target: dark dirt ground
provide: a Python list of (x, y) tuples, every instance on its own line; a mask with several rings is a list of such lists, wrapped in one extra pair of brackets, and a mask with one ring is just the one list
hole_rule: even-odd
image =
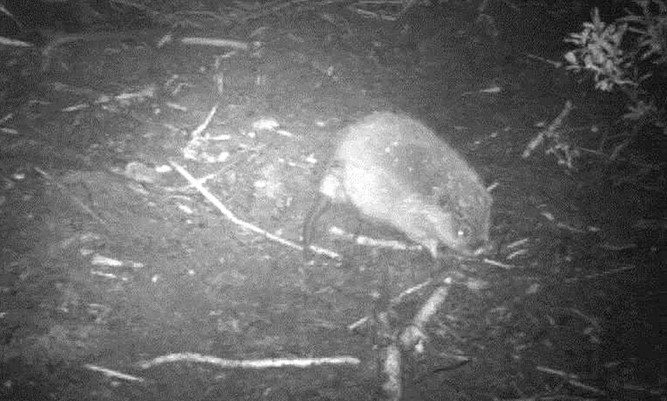
[[(262, 43), (248, 51), (174, 44), (158, 48), (148, 37), (79, 41), (55, 48), (45, 72), (39, 50), (2, 48), (0, 157), (1, 161), (0, 398), (10, 400), (382, 400), (380, 362), (384, 345), (369, 324), (350, 331), (349, 325), (377, 313), (383, 301), (430, 279), (436, 282), (458, 271), (481, 285), (453, 284), (445, 303), (426, 327), (428, 340), (422, 352), (403, 351), (402, 377), (404, 400), (666, 400), (665, 187), (654, 187), (628, 163), (611, 164), (598, 155), (585, 153), (569, 171), (541, 150), (526, 160), (520, 156), (528, 141), (571, 100), (575, 106), (562, 128), (578, 147), (596, 149), (602, 133), (617, 131), (624, 104), (612, 96), (593, 92), (591, 83), (528, 55), (562, 61), (563, 38), (588, 18), (588, 9), (550, 10), (533, 1), (515, 9), (499, 3), (489, 11), (494, 24), (477, 20), (476, 12), (450, 4), (417, 7), (397, 22), (366, 19), (338, 5), (263, 17), (195, 35)], [(322, 217), (316, 243), (343, 254), (342, 262), (320, 257), (307, 264), (299, 251), (271, 241), (230, 222), (176, 172), (165, 167), (176, 161), (199, 179), (239, 218), (293, 241), (298, 241), (304, 214), (314, 200), (319, 177), (332, 150), (334, 134), (346, 124), (374, 110), (401, 110), (425, 122), (461, 151), (491, 187), (494, 199), (492, 237), (499, 250), (481, 260), (444, 257), (436, 273), (427, 252), (368, 249), (330, 236), (326, 228), (333, 225), (379, 238), (404, 240), (401, 234), (359, 219), (349, 208), (339, 208)], [(139, 362), (181, 351), (236, 360), (353, 356), (360, 359), (359, 365), (228, 369), (205, 363), (178, 361), (141, 369)], [(410, 296), (392, 315), (392, 327), (404, 328), (435, 287), (430, 285)], [(205, 130), (208, 138), (193, 146), (191, 133), (218, 103), (217, 111)], [(106, 375), (90, 365), (142, 378), (142, 382)], [(282, 131), (252, 128), (261, 119), (274, 119)], [(122, 262), (118, 267), (99, 263), (101, 256)]]

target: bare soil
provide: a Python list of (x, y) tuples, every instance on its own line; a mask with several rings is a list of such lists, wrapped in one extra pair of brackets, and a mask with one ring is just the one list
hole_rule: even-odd
[[(555, 14), (536, 4), (492, 9), (493, 24), (446, 2), (441, 6), (418, 6), (398, 21), (368, 19), (337, 5), (279, 16), (273, 15), (191, 35), (256, 43), (246, 51), (174, 43), (157, 48), (158, 35), (74, 41), (54, 49), (46, 69), (40, 49), (2, 48), (0, 161), (0, 398), (10, 400), (383, 400), (382, 359), (389, 339), (378, 334), (377, 319), (400, 293), (425, 282), (430, 282), (391, 310), (389, 323), (396, 333), (407, 327), (425, 300), (448, 277), (453, 278), (446, 301), (424, 328), (427, 340), (422, 349), (403, 349), (401, 372), (403, 400), (666, 400), (665, 294), (665, 187), (652, 187), (626, 163), (620, 167), (587, 152), (569, 170), (541, 150), (525, 160), (520, 155), (529, 141), (571, 100), (575, 106), (562, 130), (578, 148), (596, 148), (602, 131), (615, 129), (625, 106), (612, 96), (596, 94), (589, 83), (530, 55), (560, 61), (565, 48), (561, 40), (588, 16)], [(435, 267), (427, 252), (369, 248), (329, 234), (331, 225), (374, 238), (408, 241), (398, 232), (361, 219), (348, 207), (339, 207), (322, 217), (316, 243), (343, 255), (339, 261), (322, 255), (307, 263), (299, 250), (279, 244), (229, 221), (170, 166), (174, 161), (198, 178), (237, 217), (298, 244), (304, 216), (315, 198), (318, 180), (333, 149), (335, 133), (350, 122), (376, 110), (401, 110), (428, 124), (468, 159), (491, 188), (494, 200), (492, 237), (498, 249), (485, 259), (463, 259), (447, 254)], [(305, 367), (227, 368), (197, 361), (176, 361), (143, 368), (140, 362), (175, 353), (193, 353), (239, 361), (351, 356), (361, 363)], [(217, 104), (216, 110), (198, 142), (192, 136)], [(277, 121), (277, 129), (258, 129), (255, 122)], [(351, 330), (349, 326), (365, 318), (369, 321)], [(96, 367), (131, 376), (105, 374)]]

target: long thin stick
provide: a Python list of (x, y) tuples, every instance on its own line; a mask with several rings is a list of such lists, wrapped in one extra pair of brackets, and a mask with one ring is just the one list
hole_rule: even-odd
[[(170, 161), (169, 163), (192, 185), (210, 202), (219, 209), (222, 214), (229, 220), (234, 223), (253, 232), (261, 235), (271, 240), (298, 250), (303, 251), (303, 246), (268, 232), (252, 224), (242, 220), (237, 217), (227, 208), (206, 188), (186, 170), (176, 162)], [(335, 253), (321, 248), (312, 247), (316, 252), (325, 254), (330, 257), (335, 258), (339, 258), (339, 255)]]
[(195, 362), (211, 364), (219, 367), (226, 368), (257, 369), (286, 367), (305, 368), (323, 365), (360, 365), (359, 358), (348, 356), (313, 358), (281, 358), (250, 360), (238, 360), (228, 359), (194, 353), (177, 353), (162, 356), (147, 361), (139, 362), (139, 368), (146, 369), (165, 363), (180, 362)]

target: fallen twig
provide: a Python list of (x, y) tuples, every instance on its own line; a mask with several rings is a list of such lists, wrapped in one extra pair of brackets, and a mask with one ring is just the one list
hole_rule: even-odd
[(569, 283), (584, 280), (594, 279), (626, 271), (631, 270), (637, 268), (633, 265), (629, 265), (627, 266), (623, 266), (618, 268), (603, 272), (586, 275), (586, 276), (570, 278), (565, 279), (564, 282)]
[(578, 380), (579, 379), (577, 375), (558, 370), (540, 366), (537, 366), (536, 369), (541, 372), (549, 374), (558, 376), (564, 378), (569, 384), (573, 386), (590, 392), (596, 394), (604, 396), (605, 392), (601, 390), (583, 383)]
[[(412, 322), (399, 336), (402, 346), (407, 349), (415, 347), (419, 343), (425, 340), (427, 337), (424, 333), (424, 325), (429, 322), (431, 318), (439, 309), (446, 299), (449, 290), (449, 286), (440, 286), (434, 291), (426, 302), (422, 306), (412, 321)], [(446, 284), (451, 283), (451, 280), (446, 280)]]
[(576, 151), (570, 148), (569, 144), (564, 141), (558, 131), (562, 125), (564, 120), (569, 114), (573, 107), (572, 102), (567, 100), (561, 112), (546, 129), (539, 132), (529, 143), (522, 154), (522, 158), (527, 159), (537, 147), (544, 143), (545, 139), (549, 139), (554, 143), (547, 151), (547, 153), (554, 153), (558, 159), (559, 164), (565, 164), (569, 168), (573, 168), (572, 161), (576, 155)]
[[(423, 343), (428, 339), (424, 327), (440, 309), (447, 297), (453, 279), (449, 277), (443, 281), (444, 285), (437, 288), (426, 301), (414, 317), (409, 325), (400, 332), (391, 329), (387, 317), (388, 313), (378, 314), (379, 337), (391, 340), (386, 348), (383, 363), (383, 372), (386, 377), (382, 387), (387, 399), (399, 401), (402, 393), (401, 374), (401, 350), (408, 350), (413, 349), (418, 353), (423, 352)], [(431, 281), (428, 281), (405, 292), (412, 293), (422, 288)], [(398, 299), (405, 297), (400, 295)]]
[(8, 38), (9, 37), (0, 36), (0, 45), (25, 48), (33, 47), (34, 46), (30, 43), (24, 41)]
[(315, 358), (281, 358), (250, 360), (238, 360), (226, 359), (213, 356), (202, 355), (197, 353), (175, 353), (158, 357), (151, 360), (140, 362), (138, 366), (143, 369), (147, 369), (164, 363), (183, 362), (194, 362), (211, 364), (224, 368), (259, 369), (286, 367), (306, 368), (314, 366), (337, 365), (358, 365), (361, 361), (357, 358), (348, 356)]
[[(266, 238), (297, 250), (303, 251), (303, 247), (296, 243), (275, 235), (252, 224), (242, 220), (237, 217), (219, 200), (206, 188), (187, 171), (181, 166), (175, 162), (171, 161), (169, 163), (194, 187), (210, 202), (229, 220), (233, 223), (238, 225), (248, 230), (266, 237)], [(311, 246), (311, 249), (317, 253), (324, 254), (332, 258), (341, 258), (337, 253), (315, 246)]]
[(228, 39), (211, 38), (203, 37), (184, 37), (179, 40), (180, 43), (187, 45), (198, 45), (220, 47), (226, 47), (233, 48), (239, 50), (247, 51), (249, 47), (247, 43), (240, 41)]
[(398, 346), (394, 342), (387, 347), (383, 367), (383, 371), (386, 377), (386, 379), (382, 386), (382, 388), (389, 401), (400, 401), (402, 392), (401, 373), (401, 352)]
[(41, 49), (41, 71), (46, 72), (50, 69), (51, 63), (55, 50), (62, 46), (72, 43), (79, 42), (97, 42), (111, 40), (124, 40), (140, 38), (150, 38), (159, 35), (168, 36), (164, 32), (153, 30), (110, 31), (100, 31), (77, 33), (64, 33), (46, 29), (42, 29), (38, 32), (49, 41)]
[(486, 258), (484, 258), (483, 261), (488, 264), (494, 266), (499, 267), (505, 269), (511, 269), (515, 267), (514, 265), (502, 263), (501, 262)]
[[(72, 43), (83, 42), (97, 42), (113, 40), (124, 40), (142, 38), (153, 44), (156, 48), (160, 48), (169, 43), (175, 42), (184, 45), (191, 45), (221, 47), (231, 48), (246, 51), (249, 49), (249, 45), (242, 41), (227, 39), (191, 36), (175, 39), (172, 33), (166, 29), (118, 31), (99, 31), (76, 33), (64, 33), (42, 29), (39, 33), (48, 40), (46, 45), (41, 48), (41, 68), (44, 73), (49, 70), (55, 50), (61, 47)], [(30, 47), (32, 44), (19, 41), (2, 41), (0, 36), (0, 44), (25, 47)]]
[(116, 371), (98, 366), (90, 364), (84, 364), (84, 368), (94, 371), (100, 372), (104, 374), (105, 376), (118, 379), (140, 382), (144, 382), (144, 379), (139, 377), (126, 374)]
[(402, 291), (399, 295), (390, 300), (390, 306), (394, 307), (401, 304), (404, 299), (417, 292), (420, 291), (428, 285), (431, 284), (431, 280), (427, 280), (407, 289)]
[(334, 226), (329, 229), (330, 234), (343, 238), (358, 245), (371, 247), (386, 248), (397, 250), (419, 250), (423, 249), (422, 246), (418, 245), (407, 244), (401, 241), (391, 240), (377, 239), (361, 235), (354, 235), (343, 230), (343, 229)]

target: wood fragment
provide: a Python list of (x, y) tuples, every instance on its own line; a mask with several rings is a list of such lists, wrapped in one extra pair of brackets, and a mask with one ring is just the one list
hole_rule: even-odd
[(123, 373), (117, 371), (102, 367), (90, 364), (84, 364), (84, 368), (101, 373), (108, 377), (112, 378), (138, 382), (144, 382), (143, 378)]
[(278, 368), (282, 367), (305, 368), (316, 366), (349, 365), (359, 365), (361, 361), (357, 358), (349, 356), (313, 358), (275, 358), (251, 360), (238, 360), (228, 359), (194, 353), (174, 353), (154, 358), (147, 361), (140, 362), (138, 366), (143, 369), (151, 368), (165, 363), (184, 362), (193, 362), (210, 364), (218, 367), (225, 368), (254, 369)]

